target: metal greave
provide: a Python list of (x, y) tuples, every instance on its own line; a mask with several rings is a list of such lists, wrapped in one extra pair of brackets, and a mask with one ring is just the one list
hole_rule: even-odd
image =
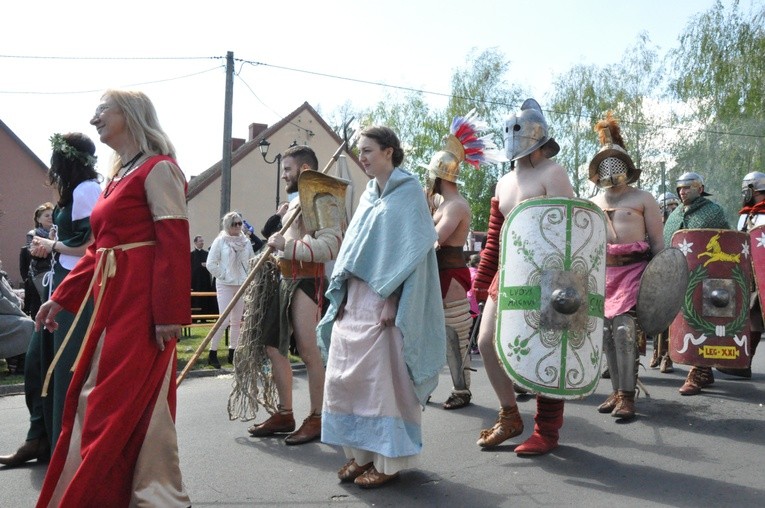
[[(637, 378), (636, 366), (637, 358), (636, 324), (633, 317), (626, 314), (622, 314), (612, 319), (612, 332), (615, 349), (615, 361), (618, 366), (618, 373), (611, 372), (612, 382), (615, 378), (618, 383), (618, 390), (633, 392), (635, 389)], [(611, 360), (609, 357), (609, 365)]]

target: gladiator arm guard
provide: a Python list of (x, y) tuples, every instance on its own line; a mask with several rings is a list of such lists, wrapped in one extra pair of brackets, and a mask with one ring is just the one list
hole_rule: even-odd
[(298, 240), (290, 239), (286, 241), (284, 251), (284, 258), (296, 261), (305, 261), (319, 263), (325, 263), (336, 258), (339, 251), (343, 236), (340, 227), (329, 227), (318, 230), (314, 235), (307, 234), (303, 238)]
[(473, 291), (476, 297), (479, 302), (485, 302), (488, 297), (488, 290), (498, 269), (500, 248), (500, 232), (505, 219), (502, 213), (499, 209), (499, 202), (497, 198), (492, 198), (486, 244), (481, 254), (481, 259), (477, 271), (476, 277), (473, 283)]

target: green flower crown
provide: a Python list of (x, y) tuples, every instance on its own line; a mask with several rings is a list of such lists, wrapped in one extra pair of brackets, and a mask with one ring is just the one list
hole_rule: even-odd
[(67, 142), (67, 141), (61, 134), (57, 133), (50, 137), (50, 140), (54, 154), (57, 152), (62, 154), (68, 159), (74, 161), (78, 161), (87, 166), (95, 167), (97, 159), (95, 156), (82, 152)]

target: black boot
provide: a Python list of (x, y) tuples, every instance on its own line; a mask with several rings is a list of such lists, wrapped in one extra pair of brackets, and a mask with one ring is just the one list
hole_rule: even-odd
[(208, 361), (208, 365), (212, 366), (217, 369), (221, 369), (221, 365), (217, 357), (217, 350), (210, 350), (209, 353)]
[(228, 350), (228, 363), (232, 365), (233, 365), (234, 353), (235, 350), (230, 348)]

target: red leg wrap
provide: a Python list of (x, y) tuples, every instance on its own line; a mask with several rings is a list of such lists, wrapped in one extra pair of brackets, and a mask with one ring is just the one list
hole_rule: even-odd
[(479, 264), (475, 280), (473, 284), (473, 290), (479, 302), (485, 302), (488, 296), (488, 290), (491, 285), (499, 266), (500, 240), (500, 232), (505, 219), (502, 213), (499, 209), (499, 202), (497, 198), (492, 198), (490, 211), (489, 226), (485, 247), (481, 253), (481, 260)]

